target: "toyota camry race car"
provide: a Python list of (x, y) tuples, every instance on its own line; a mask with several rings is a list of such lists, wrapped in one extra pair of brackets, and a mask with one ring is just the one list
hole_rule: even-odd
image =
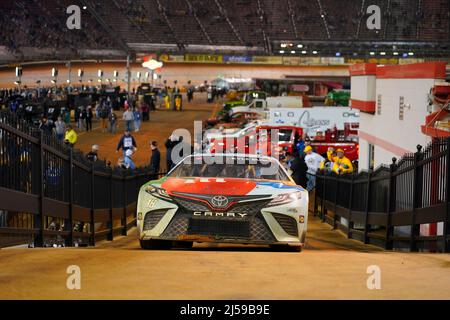
[(207, 242), (257, 244), (263, 244), (300, 251), (304, 243), (307, 228), (308, 194), (302, 187), (296, 185), (279, 162), (272, 157), (242, 154), (197, 154), (185, 158), (162, 179), (149, 182), (141, 187), (138, 200), (137, 214), (138, 235), (142, 249), (152, 249), (178, 247), (191, 247), (194, 242)]

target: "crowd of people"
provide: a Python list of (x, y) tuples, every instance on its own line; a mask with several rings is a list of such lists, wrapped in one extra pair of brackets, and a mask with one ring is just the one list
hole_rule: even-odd
[(15, 53), (24, 48), (30, 47), (41, 48), (49, 48), (77, 50), (81, 48), (98, 49), (113, 48), (117, 46), (114, 41), (99, 24), (94, 17), (87, 15), (83, 15), (82, 26), (80, 30), (69, 30), (66, 25), (66, 21), (68, 16), (66, 12), (67, 8), (70, 4), (65, 1), (57, 0), (48, 8), (44, 2), (36, 2), (32, 5), (27, 1), (21, 0), (2, 3), (2, 13), (0, 16), (0, 46), (4, 45), (10, 50)]
[(345, 152), (342, 148), (335, 149), (330, 147), (325, 155), (321, 155), (314, 151), (314, 147), (307, 142), (301, 140), (294, 146), (294, 153), (284, 152), (281, 157), (281, 161), (282, 163), (291, 175), (296, 184), (304, 187), (309, 191), (314, 190), (316, 183), (316, 174), (320, 171), (328, 171), (337, 174), (348, 174), (354, 172), (354, 167), (351, 161), (345, 156)]
[[(89, 132), (93, 130), (93, 124), (98, 123), (96, 130), (114, 135), (118, 132), (119, 124), (124, 127), (124, 134), (118, 141), (117, 152), (121, 151), (119, 158), (116, 165), (121, 168), (133, 170), (137, 167), (133, 159), (137, 149), (136, 139), (131, 135), (140, 131), (143, 122), (150, 121), (150, 113), (156, 109), (158, 99), (161, 103), (160, 107), (169, 109), (181, 110), (181, 102), (182, 96), (180, 90), (177, 86), (173, 88), (165, 86), (157, 92), (138, 98), (138, 93), (134, 89), (128, 96), (124, 91), (120, 97), (108, 96), (90, 88), (74, 88), (70, 91), (66, 88), (30, 88), (0, 89), (0, 109), (8, 109), (22, 118), (34, 124), (47, 136), (53, 136), (61, 143), (73, 148), (77, 146), (79, 134), (83, 132)], [(151, 172), (157, 174), (161, 169), (161, 154), (159, 150), (157, 141), (151, 141), (149, 147), (151, 154), (149, 161)], [(170, 136), (164, 145), (167, 149), (166, 169), (170, 170), (175, 164), (171, 157), (171, 152), (176, 145), (182, 142), (182, 137)], [(101, 152), (99, 145), (94, 143), (90, 152), (85, 155), (86, 159), (94, 162), (100, 160), (99, 152)], [(28, 105), (34, 103), (39, 110), (37, 119), (29, 119), (23, 115), (29, 109)], [(66, 102), (72, 106), (56, 108), (44, 106), (44, 100), (48, 100), (52, 104), (57, 100)], [(186, 89), (186, 96), (188, 103), (193, 100), (195, 88), (188, 82)], [(70, 93), (79, 100), (69, 99)], [(83, 97), (77, 97), (78, 92), (83, 93)], [(122, 102), (121, 97), (126, 97)]]

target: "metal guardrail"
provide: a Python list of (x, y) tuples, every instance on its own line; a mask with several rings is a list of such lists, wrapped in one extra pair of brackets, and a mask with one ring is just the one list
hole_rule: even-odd
[(89, 162), (82, 153), (66, 146), (52, 136), (48, 136), (10, 112), (0, 111), (0, 247), (23, 244), (38, 246), (58, 245), (71, 246), (79, 244), (95, 245), (96, 241), (103, 239), (112, 240), (118, 234), (126, 235), (128, 230), (135, 224), (135, 212), (137, 196), (140, 187), (149, 180), (160, 178), (164, 173), (151, 173), (149, 168), (143, 167), (132, 171), (108, 167), (103, 161)]
[[(422, 147), (418, 146), (416, 153), (404, 155), (398, 162), (395, 158), (390, 166), (381, 166), (373, 171), (356, 173), (348, 175), (338, 175), (327, 172), (321, 172), (317, 173), (314, 212), (320, 216), (322, 220), (347, 233), (348, 237), (389, 249), (408, 249), (412, 251), (424, 250), (450, 252), (450, 232), (449, 228), (450, 212), (450, 139), (439, 139), (432, 142), (422, 152)], [(421, 235), (419, 225), (441, 223), (443, 230), (442, 235)]]

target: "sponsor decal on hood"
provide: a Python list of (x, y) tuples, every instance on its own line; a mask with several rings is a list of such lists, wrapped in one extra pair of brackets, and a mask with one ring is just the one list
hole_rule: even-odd
[(234, 178), (169, 178), (162, 183), (161, 187), (166, 190), (169, 194), (176, 192), (196, 194), (219, 195), (229, 196), (242, 195), (246, 195), (256, 188), (257, 183), (253, 181)]

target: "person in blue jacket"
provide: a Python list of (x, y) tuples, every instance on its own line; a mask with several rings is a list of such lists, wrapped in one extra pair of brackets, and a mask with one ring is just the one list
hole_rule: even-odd
[(116, 152), (120, 152), (119, 151), (121, 148), (125, 157), (126, 153), (126, 151), (129, 150), (133, 151), (134, 153), (137, 149), (137, 145), (135, 140), (133, 136), (131, 135), (129, 130), (126, 130), (124, 134), (119, 141)]

